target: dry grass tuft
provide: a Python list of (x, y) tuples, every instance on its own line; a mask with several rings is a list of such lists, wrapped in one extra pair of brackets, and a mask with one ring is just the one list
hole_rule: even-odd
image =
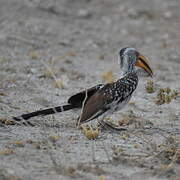
[(7, 149), (0, 151), (0, 155), (10, 155), (16, 153), (11, 149)]
[(96, 175), (100, 175), (99, 176), (106, 173), (103, 169), (96, 164), (91, 164), (87, 165), (83, 164), (78, 164), (77, 169), (77, 170), (85, 172), (88, 172)]
[(66, 75), (62, 75), (60, 78), (54, 80), (53, 84), (55, 88), (66, 88), (68, 85), (69, 80), (67, 76)]
[(71, 166), (66, 169), (66, 173), (67, 175), (72, 177), (76, 176), (76, 169), (73, 167)]
[(179, 147), (178, 143), (179, 145), (179, 140), (174, 136), (170, 136), (168, 137), (167, 138), (165, 143), (164, 143), (160, 146), (159, 147), (159, 152), (158, 156), (164, 164), (168, 164), (172, 163), (172, 160), (174, 164), (175, 162), (180, 163), (180, 151)]
[(103, 54), (101, 54), (97, 56), (97, 59), (102, 60), (106, 59), (105, 58), (105, 55)]
[(93, 140), (97, 139), (99, 135), (99, 130), (97, 126), (94, 130), (92, 126), (85, 126), (81, 125), (81, 127), (83, 131), (83, 133), (87, 139), (92, 140)]
[(58, 135), (50, 135), (49, 138), (50, 141), (54, 143), (58, 141), (60, 138), (60, 136)]
[(31, 51), (33, 50), (29, 51), (27, 55), (32, 59), (36, 60), (37, 59), (39, 58), (38, 53), (35, 51)]
[(176, 98), (179, 94), (180, 93), (175, 90), (171, 90), (168, 86), (167, 88), (163, 88), (159, 89), (158, 93), (157, 94), (155, 103), (158, 105), (167, 104), (169, 104), (173, 99), (177, 99)]
[(6, 118), (0, 117), (0, 121), (2, 124), (9, 125), (14, 125), (16, 123), (14, 121)]
[(154, 93), (155, 92), (154, 85), (152, 80), (148, 80), (145, 88), (147, 93)]
[(19, 141), (12, 141), (7, 143), (8, 145), (12, 145), (16, 147), (24, 147), (25, 146), (23, 142)]
[(55, 70), (51, 68), (47, 68), (45, 67), (42, 71), (42, 76), (40, 77), (51, 78), (52, 78), (55, 73)]
[(98, 177), (98, 180), (106, 180), (105, 176), (102, 176), (102, 175)]

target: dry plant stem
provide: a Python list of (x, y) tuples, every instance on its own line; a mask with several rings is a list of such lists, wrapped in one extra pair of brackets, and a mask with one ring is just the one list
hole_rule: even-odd
[(79, 128), (80, 124), (80, 119), (81, 121), (82, 114), (85, 104), (87, 97), (87, 91), (86, 89), (85, 97), (84, 101), (83, 101), (80, 115), (79, 120), (78, 118), (77, 128)]
[(151, 151), (152, 152), (146, 152), (142, 151), (145, 153), (149, 155), (153, 155), (151, 154), (156, 155), (155, 150), (152, 146), (151, 143), (148, 143), (150, 142), (141, 137), (137, 135), (133, 134), (131, 134), (140, 139), (146, 144), (150, 147)]
[(92, 162), (95, 163), (96, 162), (95, 155), (94, 145), (94, 141), (92, 141)]
[(45, 63), (45, 60), (42, 60), (42, 63), (45, 67), (46, 68), (50, 71), (48, 72), (51, 72), (52, 76), (56, 83), (57, 81), (57, 79), (54, 73), (50, 67)]
[[(54, 169), (57, 174), (59, 174), (59, 170), (60, 168), (57, 167), (61, 166), (57, 163), (55, 158), (54, 158), (52, 153), (49, 149), (48, 147), (47, 149), (47, 153), (49, 156), (52, 162), (53, 166)], [(48, 137), (45, 125), (44, 120), (43, 123), (43, 130), (44, 134), (42, 134), (43, 136), (44, 138), (45, 136), (44, 140), (46, 141), (47, 145), (51, 143), (48, 142), (50, 142), (48, 138)], [(62, 168), (61, 168), (62, 171), (64, 169)]]
[(156, 133), (157, 133), (163, 137), (164, 137), (167, 141), (168, 137), (161, 133), (157, 131)]
[(180, 131), (179, 130), (175, 130), (175, 132), (171, 130), (173, 129), (171, 129), (167, 130), (169, 129), (164, 129), (157, 127), (152, 127), (154, 128), (145, 127), (147, 128), (139, 129), (133, 129), (129, 132), (134, 132), (135, 133), (140, 132), (145, 133), (147, 129), (148, 131), (149, 129), (152, 130), (157, 130), (157, 131), (153, 133), (157, 133), (165, 138), (168, 138), (163, 134), (158, 131), (166, 132), (164, 133), (168, 134), (166, 133), (172, 133), (173, 132), (177, 134), (180, 134)]
[(109, 163), (113, 163), (112, 162), (111, 160), (108, 152), (103, 141), (102, 142), (103, 149), (106, 155), (109, 162)]

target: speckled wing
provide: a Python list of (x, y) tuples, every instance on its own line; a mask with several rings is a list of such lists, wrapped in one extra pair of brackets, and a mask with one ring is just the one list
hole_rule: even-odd
[(136, 88), (137, 87), (138, 79), (135, 73), (133, 73), (126, 76), (113, 83), (104, 85), (104, 87), (98, 90), (94, 95), (90, 97), (86, 104), (84, 106), (82, 113), (80, 117), (80, 121), (81, 123), (86, 122), (98, 117), (99, 116), (105, 112), (110, 109), (115, 110), (123, 104), (123, 102), (127, 103), (127, 99), (129, 100), (132, 94)]

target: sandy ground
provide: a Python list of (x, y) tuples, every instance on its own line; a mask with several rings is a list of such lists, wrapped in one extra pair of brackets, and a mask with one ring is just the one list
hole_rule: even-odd
[(169, 87), (173, 90), (180, 92), (180, 0), (132, 0), (38, 0), (0, 0), (0, 121), (23, 113), (66, 103), (67, 98), (77, 92), (93, 85), (104, 82), (102, 75), (108, 71), (112, 71), (114, 80), (118, 78), (120, 73), (117, 63), (119, 49), (126, 46), (133, 46), (150, 58), (155, 74), (153, 80), (155, 93), (148, 93), (145, 87), (149, 78), (141, 77), (139, 86), (129, 105), (123, 110), (112, 115), (108, 118), (114, 122), (123, 121), (129, 130), (121, 132), (102, 131), (96, 140), (88, 140), (75, 125), (79, 112), (71, 111), (51, 116), (33, 118), (31, 122), (36, 123), (35, 127), (20, 125), (6, 125), (1, 122), (0, 127), (0, 180), (30, 179), (34, 180), (63, 179), (96, 179), (100, 180), (131, 179), (174, 179), (178, 180), (180, 175), (180, 100), (179, 95), (168, 104), (156, 105), (158, 91), (162, 88)]

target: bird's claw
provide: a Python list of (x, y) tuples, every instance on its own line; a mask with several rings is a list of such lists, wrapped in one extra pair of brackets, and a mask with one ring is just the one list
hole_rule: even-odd
[(99, 127), (104, 128), (108, 130), (115, 131), (126, 131), (127, 129), (128, 128), (124, 128), (120, 127), (113, 123), (108, 121), (104, 121), (102, 120), (97, 123), (99, 123)]

